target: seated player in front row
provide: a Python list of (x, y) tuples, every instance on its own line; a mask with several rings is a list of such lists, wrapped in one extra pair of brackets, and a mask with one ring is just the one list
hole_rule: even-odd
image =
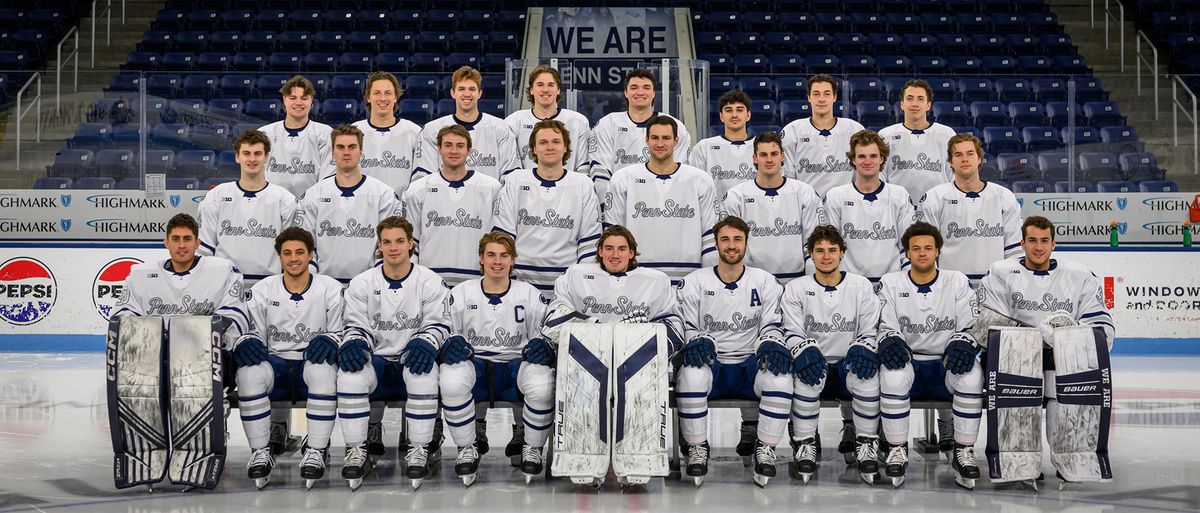
[(687, 342), (681, 351), (682, 365), (677, 372), (676, 392), (682, 436), (687, 457), (686, 474), (700, 484), (708, 468), (708, 398), (759, 399), (757, 435), (754, 447), (754, 482), (762, 487), (775, 473), (775, 446), (782, 438), (787, 426), (792, 396), (791, 353), (786, 346), (779, 311), (779, 301), (784, 289), (769, 272), (744, 264), (750, 228), (741, 218), (729, 216), (713, 226), (720, 259), (716, 267), (694, 271), (686, 277), (679, 292), (681, 311)]
[(405, 473), (417, 487), (428, 474), (431, 453), (436, 454), (441, 444), (434, 436), (438, 394), (436, 358), (438, 347), (449, 332), (449, 290), (442, 278), (427, 268), (410, 261), (415, 248), (412, 225), (404, 218), (393, 216), (380, 221), (376, 231), (383, 263), (354, 277), (345, 293), (345, 330), (337, 357), (340, 370), (337, 377), (338, 413), (347, 447), (342, 475), (354, 490), (359, 486), (371, 463), (367, 450), (367, 442), (371, 400), (385, 401), (404, 400), (409, 448), (405, 456)]
[(901, 239), (911, 266), (909, 270), (886, 274), (881, 281), (881, 313), (879, 345), (882, 428), (884, 433), (885, 474), (897, 487), (903, 482), (908, 460), (908, 443), (910, 400), (929, 399), (952, 402), (954, 428), (951, 462), (958, 485), (971, 489), (979, 475), (973, 449), (980, 425), (983, 397), (983, 374), (978, 359), (979, 348), (970, 331), (977, 315), (978, 303), (967, 277), (961, 272), (938, 268), (937, 263), (944, 239), (935, 227), (925, 222), (916, 222), (905, 231)]
[(301, 477), (306, 479), (306, 489), (323, 476), (328, 460), (328, 447), (336, 413), (337, 346), (343, 326), (342, 285), (332, 278), (308, 272), (315, 245), (312, 235), (302, 228), (290, 226), (275, 237), (275, 247), (283, 272), (261, 280), (252, 289), (247, 307), (254, 326), (253, 332), (243, 336), (233, 350), (233, 359), (238, 368), (236, 376), (240, 413), (251, 451), (247, 474), (260, 489), (268, 483), (275, 461), (269, 442), (271, 415), (271, 400), (306, 400), (308, 433), (300, 464)]
[(491, 232), (480, 238), (478, 251), (483, 277), (463, 282), (451, 290), (450, 313), (451, 333), (439, 351), (441, 399), (450, 433), (459, 449), (455, 470), (467, 486), (473, 484), (477, 476), (479, 457), (488, 451), (486, 436), (477, 436), (477, 414), (486, 417), (487, 406), (476, 407), (476, 401), (524, 402), (522, 440), (513, 440), (520, 449), (520, 466), (528, 482), (542, 471), (542, 448), (548, 437), (553, 415), (554, 388), (553, 351), (539, 335), (547, 301), (532, 285), (510, 278), (517, 256), (514, 239), (501, 232)]

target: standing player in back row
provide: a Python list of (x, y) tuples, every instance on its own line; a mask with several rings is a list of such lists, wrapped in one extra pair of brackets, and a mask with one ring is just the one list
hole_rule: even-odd
[(709, 173), (713, 178), (717, 198), (724, 198), (727, 192), (737, 185), (754, 179), (757, 173), (753, 162), (754, 148), (754, 139), (750, 137), (746, 127), (751, 118), (752, 99), (742, 90), (732, 90), (722, 95), (718, 100), (718, 110), (724, 129), (721, 135), (704, 139), (697, 143), (689, 155), (689, 164)]
[(906, 82), (901, 91), (900, 103), (904, 117), (904, 121), (884, 128), (878, 132), (891, 149), (891, 158), (884, 164), (883, 177), (888, 183), (906, 188), (911, 198), (921, 198), (930, 188), (950, 181), (949, 164), (944, 158), (949, 139), (955, 135), (954, 130), (942, 124), (928, 121), (928, 114), (932, 104), (932, 90), (925, 80), (916, 79)]
[(539, 122), (551, 120), (561, 122), (570, 133), (570, 137), (575, 143), (563, 167), (568, 171), (588, 172), (592, 160), (591, 156), (595, 143), (592, 137), (588, 119), (578, 112), (558, 107), (562, 98), (561, 89), (561, 76), (558, 70), (546, 65), (539, 65), (530, 72), (526, 98), (532, 103), (532, 109), (516, 111), (505, 119), (515, 136), (520, 169), (530, 169), (538, 165), (532, 154), (531, 136)]
[(455, 113), (430, 121), (421, 131), (421, 143), (417, 152), (417, 166), (413, 174), (413, 181), (425, 175), (436, 173), (442, 169), (441, 157), (438, 151), (438, 134), (442, 128), (453, 125), (461, 126), (469, 132), (473, 145), (464, 163), (468, 169), (489, 176), (497, 181), (501, 180), (504, 174), (520, 166), (517, 154), (517, 142), (512, 131), (504, 120), (479, 110), (478, 103), (483, 94), (481, 73), (468, 66), (462, 66), (452, 74), (451, 96), (455, 101)]
[(332, 129), (329, 125), (311, 120), (310, 115), (315, 95), (315, 86), (306, 78), (296, 74), (280, 88), (285, 116), (283, 120), (266, 125), (259, 129), (271, 140), (272, 151), (269, 156), (265, 172), (267, 181), (282, 186), (299, 199), (307, 189), (333, 172), (330, 137)]
[(364, 133), (363, 153), (360, 165), (362, 172), (387, 184), (399, 195), (405, 191), (410, 183), (415, 165), (416, 150), (420, 143), (420, 127), (408, 120), (397, 118), (395, 114), (403, 91), (397, 79), (391, 73), (375, 72), (368, 77), (363, 99), (368, 108), (368, 118), (352, 124)]
[(834, 116), (834, 109), (838, 96), (838, 84), (836, 79), (828, 75), (820, 74), (809, 78), (808, 96), (813, 116), (793, 121), (784, 127), (782, 134), (787, 176), (796, 178), (810, 185), (822, 198), (833, 187), (849, 183), (853, 177), (853, 169), (850, 162), (845, 157), (845, 150), (852, 135), (864, 129), (858, 121)]
[(655, 111), (654, 106), (656, 81), (652, 71), (639, 67), (628, 72), (625, 78), (624, 93), (628, 110), (608, 114), (598, 121), (592, 133), (597, 147), (591, 157), (595, 162), (591, 171), (592, 178), (597, 182), (597, 191), (602, 197), (607, 188), (605, 184), (619, 169), (632, 165), (648, 162), (651, 158), (647, 140), (648, 121), (663, 115), (674, 121), (677, 128), (677, 143), (672, 150), (675, 162), (687, 162), (691, 140), (690, 135), (682, 122), (668, 114)]

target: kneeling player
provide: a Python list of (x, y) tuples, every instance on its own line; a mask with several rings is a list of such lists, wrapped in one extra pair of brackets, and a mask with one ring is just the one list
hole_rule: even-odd
[(382, 220), (377, 227), (378, 247), (383, 259), (382, 265), (364, 271), (353, 279), (345, 293), (345, 332), (337, 357), (340, 370), (337, 377), (338, 411), (347, 448), (342, 475), (355, 490), (371, 465), (367, 447), (370, 401), (390, 401), (406, 399), (405, 414), (410, 447), (405, 456), (405, 473), (417, 488), (431, 469), (431, 460), (436, 462), (440, 441), (434, 440), (434, 426), (437, 413), (437, 348), (448, 333), (449, 290), (436, 273), (411, 261), (415, 246), (412, 236), (413, 227), (406, 219), (394, 216)]
[(821, 398), (852, 400), (852, 426), (843, 425), (843, 432), (856, 432), (852, 453), (846, 453), (847, 464), (855, 460), (864, 481), (873, 482), (878, 472), (877, 452), (879, 416), (879, 383), (875, 336), (879, 315), (879, 301), (866, 277), (840, 270), (840, 265), (846, 246), (841, 234), (831, 225), (817, 226), (807, 241), (807, 248), (815, 267), (814, 275), (794, 279), (785, 288), (781, 303), (784, 326), (791, 347), (795, 347), (799, 355), (794, 359), (793, 438), (795, 449), (793, 472), (807, 483), (817, 467), (819, 444), (816, 438)]
[(547, 438), (552, 416), (554, 374), (549, 346), (540, 336), (541, 322), (545, 314), (545, 305), (539, 292), (531, 284), (510, 279), (517, 254), (513, 238), (501, 232), (490, 232), (479, 240), (479, 256), (484, 277), (463, 282), (452, 289), (450, 305), (451, 333), (439, 352), (442, 403), (450, 433), (459, 449), (455, 470), (468, 487), (476, 480), (479, 457), (488, 451), (486, 432), (477, 431), (477, 411), (486, 417), (486, 406), (477, 410), (475, 401), (524, 402), (524, 441), (513, 440), (519, 449), (521, 466), (527, 482), (542, 471), (542, 448)]
[(972, 490), (979, 473), (973, 450), (979, 428), (982, 406), (983, 374), (977, 358), (978, 346), (969, 332), (976, 318), (977, 301), (966, 276), (958, 271), (939, 269), (936, 264), (944, 239), (935, 227), (925, 222), (916, 222), (905, 231), (901, 241), (911, 265), (909, 270), (886, 274), (881, 281), (881, 316), (879, 342), (881, 405), (886, 457), (885, 475), (897, 486), (903, 483), (908, 460), (908, 443), (910, 399), (930, 399), (953, 402), (954, 442), (952, 462), (958, 484)]
[(792, 394), (791, 353), (785, 346), (778, 301), (784, 289), (769, 272), (744, 265), (750, 227), (740, 218), (728, 216), (714, 226), (720, 260), (717, 266), (692, 272), (685, 279), (679, 295), (687, 342), (681, 352), (683, 366), (678, 369), (676, 388), (681, 430), (687, 453), (686, 473), (700, 485), (708, 468), (708, 398), (759, 399), (759, 419), (754, 454), (754, 481), (762, 487), (775, 473), (775, 445), (779, 443), (786, 429)]
[(308, 272), (315, 245), (312, 235), (302, 228), (290, 226), (275, 238), (275, 248), (284, 273), (260, 280), (252, 289), (248, 309), (256, 332), (241, 337), (233, 352), (241, 418), (252, 452), (247, 471), (260, 489), (267, 484), (275, 459), (269, 446), (271, 400), (307, 400), (308, 433), (300, 467), (307, 488), (323, 476), (328, 458), (328, 447), (336, 411), (336, 354), (343, 323), (342, 285), (332, 278)]

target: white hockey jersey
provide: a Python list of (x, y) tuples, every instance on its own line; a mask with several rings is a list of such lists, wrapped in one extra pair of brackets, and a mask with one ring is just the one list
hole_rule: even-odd
[(718, 360), (723, 363), (737, 363), (754, 354), (761, 336), (769, 334), (780, 340), (784, 340), (779, 302), (784, 289), (769, 272), (754, 267), (746, 266), (741, 276), (732, 283), (724, 283), (717, 273), (716, 267), (696, 270), (686, 277), (678, 293), (686, 341), (700, 335), (709, 335), (715, 342)]
[(267, 135), (271, 143), (271, 149), (265, 171), (266, 181), (282, 186), (298, 198), (310, 187), (323, 178), (335, 172), (331, 151), (331, 136), (332, 128), (328, 125), (310, 120), (306, 126), (295, 130), (285, 128), (283, 120), (263, 126), (259, 130)]
[(846, 242), (847, 250), (842, 262), (843, 268), (849, 272), (862, 275), (876, 283), (884, 274), (900, 270), (908, 264), (900, 238), (914, 220), (914, 207), (907, 193), (903, 188), (881, 182), (879, 189), (868, 193), (859, 192), (853, 183), (839, 186), (830, 190), (825, 199), (825, 214), (829, 223), (838, 229)]
[(371, 268), (356, 276), (345, 291), (344, 321), (346, 338), (357, 336), (365, 338), (376, 356), (397, 357), (411, 339), (419, 336), (438, 348), (450, 331), (449, 306), (449, 288), (437, 274), (423, 266), (413, 263), (408, 275), (398, 280), (390, 280), (384, 275), (382, 266)]
[(469, 171), (463, 180), (447, 181), (440, 172), (417, 179), (404, 194), (405, 215), (414, 226), (413, 238), (418, 242), (417, 251), (420, 263), (440, 275), (452, 286), (480, 275), (478, 248), (480, 238), (492, 229), (495, 204), (501, 185), (496, 179), (475, 171)]
[(553, 289), (555, 279), (564, 273), (569, 266), (596, 257), (595, 247), (601, 231), (601, 213), (592, 182), (586, 175), (569, 171), (556, 181), (542, 180), (535, 169), (523, 169), (509, 174), (499, 194), (495, 211), (494, 228), (515, 237), (518, 256), (513, 276), (530, 284), (549, 295)]
[[(566, 126), (571, 142), (571, 154), (564, 168), (569, 171), (588, 172), (592, 157), (592, 153), (596, 144), (593, 138), (588, 119), (578, 112), (567, 109), (559, 109), (555, 115), (548, 118), (560, 121)], [(535, 117), (531, 109), (517, 111), (504, 119), (514, 134), (518, 155), (518, 164), (522, 170), (537, 166), (530, 155), (529, 141), (534, 125), (543, 119)]]
[(198, 221), (200, 225), (200, 254), (217, 256), (230, 260), (241, 273), (248, 286), (271, 275), (281, 272), (279, 259), (274, 248), (275, 238), (283, 229), (293, 225), (296, 206), (296, 198), (281, 186), (270, 183), (260, 191), (245, 191), (237, 181), (221, 183), (207, 193), (198, 208)]
[(726, 193), (736, 185), (753, 180), (758, 175), (753, 163), (754, 147), (754, 138), (743, 141), (731, 141), (722, 135), (701, 140), (691, 150), (688, 163), (708, 173), (713, 178), (717, 198), (725, 198)]
[(126, 279), (112, 315), (153, 316), (170, 317), (186, 315), (219, 315), (229, 320), (230, 324), (224, 335), (225, 349), (231, 349), (237, 338), (253, 329), (252, 321), (245, 311), (243, 278), (228, 259), (210, 256), (196, 256), (191, 269), (180, 273), (174, 272), (170, 260), (146, 262), (134, 265)]
[(341, 334), (343, 327), (343, 286), (331, 277), (311, 273), (309, 283), (303, 291), (294, 294), (286, 289), (282, 274), (276, 274), (262, 280), (251, 288), (247, 307), (255, 328), (255, 332), (268, 347), (272, 353), (289, 360), (303, 359), (303, 353), (314, 336), (325, 333)]
[(475, 356), (488, 361), (503, 362), (515, 360), (521, 357), (521, 352), (530, 339), (539, 336), (549, 300), (543, 297), (539, 291), (530, 284), (511, 279), (509, 288), (505, 293), (497, 295), (484, 294), (481, 278), (466, 281), (454, 287), (450, 293), (450, 319), (451, 333), (463, 335), (474, 348)]
[(811, 118), (803, 118), (792, 122), (785, 126), (781, 135), (785, 159), (783, 165), (786, 175), (808, 183), (822, 198), (833, 187), (852, 182), (854, 170), (846, 155), (849, 150), (849, 141), (851, 136), (864, 128), (859, 122), (846, 118), (836, 118), (834, 127), (829, 130), (818, 130), (812, 125)]
[(859, 275), (842, 271), (842, 280), (835, 286), (829, 287), (818, 283), (812, 275), (793, 280), (785, 288), (781, 301), (783, 325), (792, 347), (799, 345), (799, 339), (811, 338), (816, 340), (819, 348), (829, 363), (837, 362), (844, 358), (851, 345), (864, 344), (874, 349), (876, 329), (880, 316), (880, 304), (871, 284), (867, 279)]
[[(649, 150), (646, 140), (646, 123), (634, 123), (626, 110), (608, 114), (598, 121), (592, 132), (597, 145), (591, 159), (595, 162), (593, 170), (593, 180), (608, 180), (619, 169), (649, 161)], [(673, 153), (674, 161), (682, 163), (687, 162), (691, 141), (690, 135), (685, 125), (677, 118), (671, 117), (677, 124), (678, 141)], [(656, 111), (648, 120), (657, 115), (665, 115)]]
[(645, 163), (623, 168), (613, 175), (604, 207), (605, 224), (610, 225), (622, 225), (631, 230), (638, 241), (638, 264), (665, 272), (674, 280), (678, 280), (702, 266), (715, 265), (717, 257), (712, 227), (717, 221), (718, 206), (711, 177), (697, 168), (679, 163), (676, 171), (669, 175), (658, 175), (650, 171)]
[(390, 187), (378, 180), (364, 175), (361, 181), (352, 187), (344, 188), (337, 185), (335, 176), (323, 179), (307, 191), (301, 198), (297, 207), (296, 224), (311, 232), (315, 239), (317, 253), (313, 261), (322, 274), (332, 277), (344, 284), (349, 282), (354, 276), (371, 267), (376, 251), (376, 227), (382, 219), (395, 215), (403, 215), (402, 205), (396, 194)]
[(1021, 209), (1014, 194), (1009, 190), (995, 183), (987, 182), (979, 193), (966, 193), (960, 190), (953, 181), (931, 188), (918, 202), (916, 218), (936, 226), (943, 236), (944, 244), (939, 257), (939, 267), (960, 271), (973, 280), (981, 279), (993, 262), (1021, 254)]
[(515, 136), (506, 121), (481, 111), (479, 119), (472, 123), (461, 121), (452, 114), (431, 121), (425, 125), (420, 134), (421, 142), (416, 155), (417, 166), (413, 174), (414, 182), (422, 176), (437, 172), (442, 169), (442, 160), (437, 148), (437, 134), (444, 127), (457, 124), (467, 129), (471, 138), (471, 149), (466, 161), (467, 168), (492, 177), (499, 182), (505, 173), (521, 167), (518, 160)]
[(966, 276), (958, 271), (939, 269), (933, 281), (920, 285), (915, 284), (906, 270), (887, 274), (881, 280), (882, 285), (878, 295), (881, 301), (881, 317), (879, 331), (893, 330), (899, 333), (909, 346), (915, 360), (937, 360), (941, 358), (952, 334), (970, 330), (978, 313), (978, 300)]
[(746, 264), (771, 272), (782, 285), (805, 274), (805, 266), (808, 256), (805, 247), (807, 239), (817, 225), (823, 222), (823, 204), (810, 185), (787, 177), (779, 188), (765, 189), (752, 180), (731, 188), (724, 200), (724, 209), (727, 214), (741, 218), (750, 226), (750, 233), (747, 247)]
[(1025, 257), (1001, 260), (992, 264), (987, 275), (981, 280), (982, 304), (1001, 314), (1035, 327), (1040, 321), (1054, 311), (1063, 310), (1073, 315), (1076, 321), (1101, 326), (1105, 331), (1110, 349), (1115, 335), (1115, 326), (1109, 309), (1106, 305), (1102, 282), (1094, 273), (1079, 263), (1051, 259), (1049, 271), (1032, 271), (1025, 267)]
[(402, 194), (411, 182), (416, 163), (416, 152), (420, 142), (420, 127), (411, 121), (397, 118), (397, 122), (390, 127), (376, 127), (368, 120), (361, 120), (352, 124), (363, 132), (364, 136), (360, 168), (363, 173), (378, 179), (391, 187), (398, 194)]
[(890, 154), (882, 169), (882, 178), (889, 183), (906, 188), (911, 198), (919, 198), (934, 186), (948, 182), (954, 177), (947, 161), (947, 148), (949, 139), (955, 135), (954, 130), (945, 125), (933, 123), (926, 130), (912, 130), (899, 123), (880, 130), (879, 134), (889, 146)]
[[(616, 323), (640, 309), (645, 311), (649, 322), (661, 322), (666, 324), (673, 337), (682, 337), (684, 332), (680, 317), (676, 289), (671, 285), (670, 278), (662, 272), (640, 266), (628, 272), (609, 273), (598, 262), (584, 262), (572, 266), (556, 280), (554, 297), (547, 310), (552, 313), (561, 305), (571, 310), (606, 323)], [(552, 323), (555, 319), (546, 319)]]

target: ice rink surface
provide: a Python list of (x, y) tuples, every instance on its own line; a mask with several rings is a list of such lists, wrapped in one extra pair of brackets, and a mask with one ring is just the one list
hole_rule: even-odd
[[(1115, 399), (1110, 449), (1115, 481), (1107, 484), (1072, 484), (1060, 491), (1047, 455), (1042, 465), (1047, 477), (1039, 492), (1020, 485), (995, 485), (988, 481), (982, 432), (976, 450), (983, 477), (973, 493), (955, 487), (949, 465), (914, 453), (903, 488), (894, 489), (888, 484), (866, 485), (841, 460), (835, 448), (840, 426), (835, 409), (823, 409), (820, 429), (826, 445), (818, 474), (806, 487), (786, 476), (791, 449), (779, 447), (779, 476), (762, 489), (754, 486), (733, 449), (738, 437), (738, 412), (716, 409), (710, 417), (714, 457), (707, 480), (698, 489), (689, 481), (655, 479), (645, 488), (623, 493), (611, 477), (598, 493), (563, 480), (536, 480), (526, 487), (521, 473), (510, 466), (502, 451), (510, 436), (511, 411), (494, 410), (489, 413), (490, 452), (484, 458), (478, 483), (467, 489), (453, 474), (454, 447), (444, 446), (441, 471), (415, 492), (400, 474), (395, 446), (400, 416), (390, 410), (385, 421), (385, 439), (390, 449), (357, 492), (351, 492), (341, 478), (341, 429), (335, 429), (327, 477), (306, 493), (297, 470), (298, 453), (282, 456), (268, 488), (258, 491), (244, 473), (249, 451), (235, 411), (230, 419), (229, 460), (217, 490), (183, 492), (166, 484), (149, 493), (145, 487), (119, 491), (113, 487), (112, 454), (104, 389), (104, 356), (97, 353), (35, 354), (0, 354), (0, 513), (21, 511), (152, 512), (194, 513), (249, 511), (261, 512), (330, 511), (638, 512), (642, 511), (733, 512), (806, 509), (937, 511), (1200, 511), (1200, 357), (1113, 356)], [(919, 414), (914, 414), (913, 434), (923, 433)]]

